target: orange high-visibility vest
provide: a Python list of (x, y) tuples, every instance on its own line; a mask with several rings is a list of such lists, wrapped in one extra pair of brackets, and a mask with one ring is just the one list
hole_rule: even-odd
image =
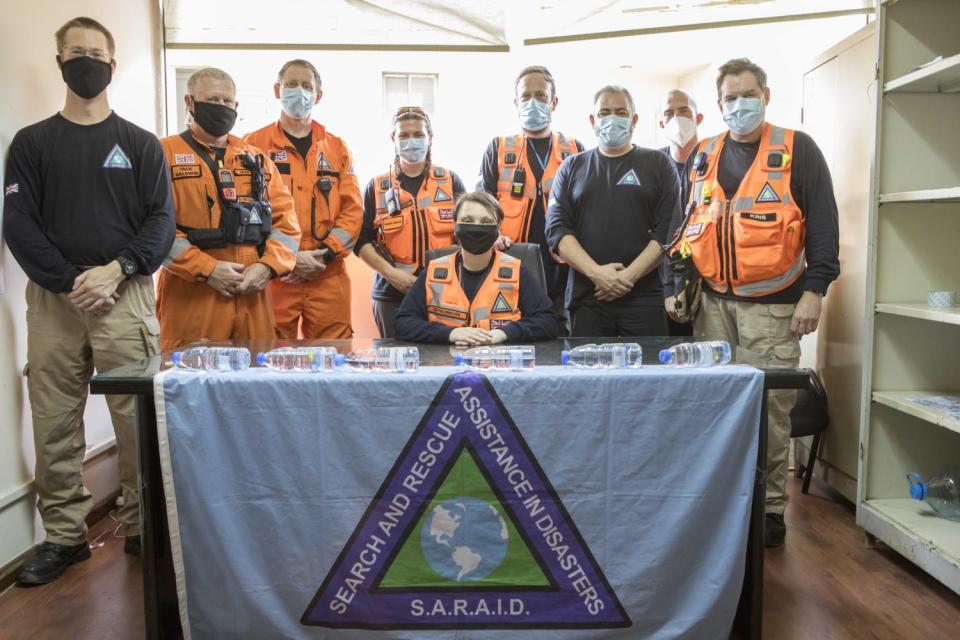
[(694, 206), (682, 232), (692, 251), (693, 261), (703, 279), (711, 289), (744, 297), (760, 297), (786, 289), (800, 277), (806, 265), (804, 217), (793, 197), (790, 188), (794, 131), (767, 124), (764, 128), (757, 156), (732, 198), (728, 198), (718, 181), (718, 163), (728, 133), (706, 140), (694, 161), (690, 176), (692, 183), (690, 199)]
[[(376, 211), (374, 223), (380, 243), (389, 251), (397, 266), (416, 272), (425, 266), (427, 251), (454, 245), (454, 223), (453, 216), (454, 204), (453, 182), (450, 172), (443, 167), (432, 165), (423, 180), (419, 192), (416, 197), (403, 190), (393, 171), (377, 176), (374, 180)], [(394, 188), (398, 191), (400, 210), (391, 214), (388, 209), (387, 196), (389, 191)]]
[(474, 327), (489, 330), (502, 328), (511, 322), (520, 319), (519, 300), (520, 260), (495, 250), (493, 263), (487, 276), (471, 302), (464, 293), (461, 286), (456, 253), (432, 260), (428, 266), (426, 278), (426, 301), (428, 320), (452, 327)]
[[(538, 193), (537, 185), (527, 151), (527, 138), (523, 135), (518, 135), (498, 138), (498, 166), (497, 197), (504, 212), (505, 216), (501, 224), (501, 234), (509, 237), (514, 242), (527, 242), (530, 235), (530, 223), (538, 195), (542, 199), (545, 212), (556, 173), (563, 160), (572, 155), (578, 153), (577, 141), (553, 131), (550, 155), (541, 180), (541, 193)], [(517, 169), (523, 169), (525, 176), (522, 195), (514, 195), (514, 177)]]

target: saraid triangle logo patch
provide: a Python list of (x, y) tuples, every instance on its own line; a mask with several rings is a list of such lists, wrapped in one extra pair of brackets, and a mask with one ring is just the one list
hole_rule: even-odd
[(550, 482), (486, 378), (469, 371), (449, 377), (407, 443), (301, 618), (301, 624), (333, 628), (395, 629), (444, 629), (619, 628), (632, 626), (631, 621)]
[(318, 170), (328, 170), (332, 171), (333, 167), (330, 164), (325, 157), (325, 155), (321, 153), (318, 159)]
[(121, 148), (119, 144), (115, 144), (107, 156), (102, 166), (103, 168), (114, 169), (132, 169), (132, 165), (128, 157)]
[(434, 198), (434, 202), (452, 201), (452, 197), (443, 190), (442, 187), (437, 187)]
[(634, 169), (632, 169), (627, 173), (618, 181), (617, 186), (626, 185), (639, 186), (640, 184), (639, 178), (636, 174)]
[(761, 190), (755, 201), (758, 203), (766, 203), (781, 202), (780, 198), (771, 186), (768, 181)]
[(504, 296), (502, 292), (498, 292), (497, 296), (494, 303), (491, 308), (491, 312), (495, 313), (504, 312), (511, 312), (512, 309), (507, 301)]

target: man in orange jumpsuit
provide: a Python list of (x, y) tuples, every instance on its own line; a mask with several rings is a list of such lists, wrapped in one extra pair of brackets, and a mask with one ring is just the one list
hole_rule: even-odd
[(273, 91), (282, 104), (279, 121), (247, 135), (245, 141), (269, 153), (285, 185), (292, 195), (301, 231), (300, 244), (295, 267), (289, 275), (271, 282), (269, 288), (278, 332), (283, 338), (297, 339), (299, 329), (305, 339), (352, 337), (350, 306), (350, 280), (343, 262), (355, 245), (362, 221), (362, 206), (358, 180), (353, 170), (352, 156), (346, 144), (311, 118), (311, 112), (322, 96), (320, 75), (308, 60), (296, 59), (285, 63), (280, 71)]
[(177, 234), (160, 276), (157, 299), (157, 315), (161, 324), (161, 349), (168, 350), (202, 339), (219, 340), (269, 339), (275, 337), (273, 316), (266, 288), (269, 279), (288, 275), (295, 265), (300, 232), (291, 196), (281, 180), (276, 180), (277, 168), (259, 149), (229, 134), (236, 120), (236, 88), (231, 76), (218, 69), (206, 67), (189, 78), (185, 104), (192, 117), (187, 131), (160, 140), (172, 175)]

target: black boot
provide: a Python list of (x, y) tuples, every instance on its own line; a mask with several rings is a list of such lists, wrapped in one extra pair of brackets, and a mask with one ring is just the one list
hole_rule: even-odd
[(45, 541), (34, 556), (22, 565), (17, 576), (17, 583), (21, 585), (39, 585), (48, 583), (59, 577), (69, 566), (91, 558), (91, 553), (89, 545), (86, 541), (78, 545), (70, 546), (57, 544)]
[(126, 536), (124, 544), (124, 552), (130, 555), (141, 557), (141, 535), (135, 535), (133, 536)]
[(778, 547), (784, 545), (785, 540), (786, 528), (783, 514), (765, 513), (765, 530), (764, 534), (765, 542), (765, 547)]

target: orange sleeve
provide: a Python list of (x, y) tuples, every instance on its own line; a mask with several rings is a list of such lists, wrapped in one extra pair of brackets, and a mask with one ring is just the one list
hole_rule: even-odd
[[(187, 234), (179, 229), (179, 226), (194, 226), (192, 218), (197, 217), (193, 208), (202, 207), (202, 218), (207, 218), (206, 194), (198, 191), (198, 187), (202, 187), (202, 181), (186, 180), (176, 180), (173, 185), (175, 213), (177, 228), (174, 241), (163, 263), (163, 267), (175, 276), (191, 282), (208, 277), (219, 261), (191, 244), (187, 239)], [(172, 158), (177, 151), (169, 139), (160, 140), (168, 166), (173, 166)]]
[(346, 144), (341, 139), (341, 165), (338, 169), (341, 177), (339, 184), (340, 197), (339, 208), (334, 220), (334, 225), (324, 242), (338, 257), (344, 257), (353, 250), (359, 235), (363, 218), (363, 206), (358, 177), (354, 171), (352, 154)]
[(291, 272), (295, 264), (301, 236), (301, 231), (294, 207), (293, 198), (281, 179), (275, 165), (268, 157), (264, 157), (265, 169), (272, 176), (267, 190), (272, 211), (271, 234), (265, 244), (264, 253), (258, 260), (271, 268), (279, 278)]

